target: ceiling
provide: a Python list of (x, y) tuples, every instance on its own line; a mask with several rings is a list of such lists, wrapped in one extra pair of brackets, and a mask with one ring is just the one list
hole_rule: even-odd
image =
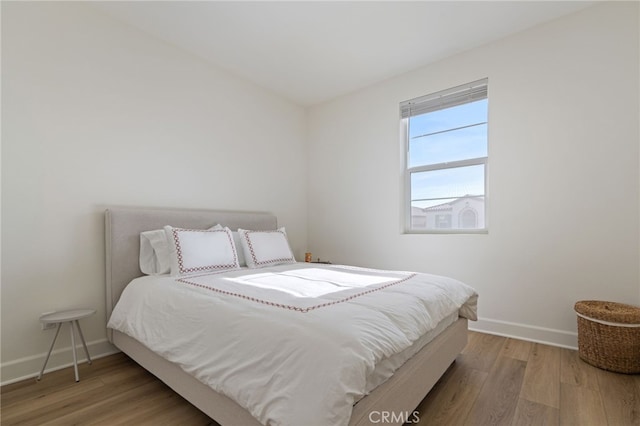
[(103, 11), (165, 41), (190, 52), (218, 66), (253, 82), (301, 105), (317, 104), (489, 42), (593, 5), (593, 1), (375, 1), (254, 1), (114, 1), (91, 3)]

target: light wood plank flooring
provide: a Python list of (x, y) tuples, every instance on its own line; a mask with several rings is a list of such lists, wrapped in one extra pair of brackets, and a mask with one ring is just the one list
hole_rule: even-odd
[(582, 361), (579, 357), (577, 351), (480, 333), (469, 332), (469, 343), (418, 408), (421, 420), (419, 424), (424, 426), (447, 425), (542, 425), (611, 426), (640, 425), (640, 375), (617, 374), (596, 368)]
[[(468, 345), (418, 408), (421, 425), (554, 425), (607, 426), (640, 425), (640, 375), (628, 375), (606, 372), (582, 362), (575, 351), (485, 334), (470, 332)], [(80, 382), (75, 384), (72, 367), (46, 374), (40, 382), (29, 380), (1, 387), (1, 422), (3, 426), (18, 425), (217, 425), (214, 422), (124, 355), (116, 354), (80, 366)]]

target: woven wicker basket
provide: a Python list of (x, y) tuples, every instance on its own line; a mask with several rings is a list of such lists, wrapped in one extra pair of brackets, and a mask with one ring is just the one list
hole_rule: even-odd
[(576, 302), (574, 309), (577, 314), (579, 357), (590, 364), (603, 369), (620, 373), (633, 374), (640, 373), (640, 308), (630, 305), (612, 302), (598, 301), (589, 300)]

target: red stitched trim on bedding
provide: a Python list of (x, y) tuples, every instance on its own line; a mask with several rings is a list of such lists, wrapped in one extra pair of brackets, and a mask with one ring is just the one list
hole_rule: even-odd
[(215, 292), (270, 306), (304, 313), (314, 310), (342, 303), (352, 300), (359, 297), (379, 291), (406, 281), (418, 275), (414, 273), (406, 277), (399, 280), (388, 283), (381, 286), (354, 294), (345, 298), (304, 308), (296, 306), (283, 304), (278, 303), (245, 295), (224, 290), (198, 283), (192, 282), (184, 278), (176, 280), (180, 282), (209, 290)]
[(284, 235), (286, 241), (286, 234), (279, 230), (273, 230), (271, 231), (245, 231), (244, 234), (245, 239), (255, 266), (264, 266), (272, 264), (278, 264), (286, 262), (295, 263), (295, 259), (293, 257), (287, 258), (281, 258), (271, 259), (263, 261), (258, 261), (249, 234), (254, 232), (267, 233), (280, 233)]
[(197, 272), (211, 271), (224, 269), (225, 270), (231, 269), (239, 267), (236, 250), (233, 251), (234, 261), (232, 264), (218, 264), (189, 268), (185, 268), (183, 262), (182, 247), (181, 249), (180, 240), (178, 234), (180, 232), (225, 232), (232, 248), (234, 245), (231, 233), (224, 229), (201, 230), (178, 228), (172, 228), (173, 237), (175, 244), (179, 270), (182, 274), (186, 273)]

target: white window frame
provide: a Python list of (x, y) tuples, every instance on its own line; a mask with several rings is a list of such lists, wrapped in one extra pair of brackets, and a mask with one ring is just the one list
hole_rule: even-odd
[[(487, 78), (458, 86), (428, 95), (406, 101), (400, 103), (400, 111), (402, 159), (402, 210), (403, 214), (401, 228), (402, 232), (406, 234), (487, 234), (489, 227), (488, 203), (489, 139), (487, 129), (487, 156), (470, 159), (432, 164), (424, 166), (408, 167), (409, 161), (409, 119), (411, 112), (406, 110), (412, 105), (420, 104), (426, 107), (424, 113), (438, 110), (453, 106), (460, 105), (482, 99), (488, 99), (488, 79)], [(412, 173), (456, 168), (483, 164), (484, 168), (484, 228), (415, 229), (411, 227), (412, 208), (411, 201), (411, 177)]]

